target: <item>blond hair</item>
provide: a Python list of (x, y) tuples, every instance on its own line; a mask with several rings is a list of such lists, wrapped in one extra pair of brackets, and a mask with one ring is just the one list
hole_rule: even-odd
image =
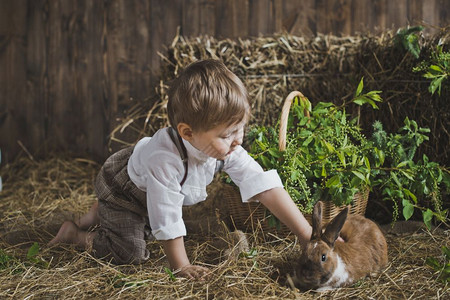
[(196, 62), (191, 64), (171, 83), (169, 91), (168, 110), (169, 121), (175, 129), (180, 122), (188, 124), (195, 131), (206, 131), (223, 124), (230, 125), (240, 122), (248, 116), (250, 109), (247, 91), (241, 80), (224, 65), (221, 61), (210, 59)]

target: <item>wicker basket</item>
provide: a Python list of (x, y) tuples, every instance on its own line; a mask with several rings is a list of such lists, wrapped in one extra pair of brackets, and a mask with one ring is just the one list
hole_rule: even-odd
[[(280, 228), (269, 226), (269, 215), (266, 208), (260, 203), (256, 202), (244, 203), (242, 202), (238, 188), (229, 184), (224, 190), (224, 194), (230, 211), (230, 215), (235, 227), (240, 230), (253, 231), (260, 229), (266, 232), (276, 232), (282, 235), (287, 235), (291, 231), (282, 223)], [(282, 152), (286, 147), (286, 138), (287, 122), (292, 101), (295, 97), (299, 97), (300, 101), (305, 101), (306, 97), (299, 91), (292, 91), (286, 98), (282, 109), (280, 121), (279, 144), (279, 148)], [(349, 214), (357, 214), (364, 215), (366, 210), (368, 200), (369, 188), (355, 194), (352, 205), (349, 205)], [(325, 224), (332, 220), (344, 207), (338, 207), (329, 201), (324, 201), (323, 206), (322, 217)], [(307, 220), (311, 225), (312, 219), (312, 214), (304, 214)], [(305, 109), (305, 116), (309, 116), (309, 111)]]

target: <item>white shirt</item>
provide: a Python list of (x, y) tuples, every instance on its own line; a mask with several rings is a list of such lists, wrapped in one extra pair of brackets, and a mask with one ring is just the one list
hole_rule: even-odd
[[(169, 135), (167, 127), (157, 131), (153, 137), (145, 137), (137, 143), (129, 160), (127, 168), (130, 178), (136, 186), (147, 193), (147, 207), (150, 225), (154, 237), (158, 240), (167, 240), (186, 235), (186, 229), (182, 217), (182, 206), (195, 204), (205, 200), (207, 196), (206, 186), (212, 182), (216, 165), (216, 159), (209, 157), (195, 148), (188, 141), (182, 140), (187, 150), (188, 162), (188, 175), (182, 187), (180, 183), (186, 172), (178, 150)], [(264, 171), (258, 163), (247, 153), (245, 149), (240, 146), (224, 160), (223, 171), (227, 173), (235, 184), (239, 187), (243, 202), (247, 202), (257, 194), (270, 189), (283, 186), (276, 170)]]

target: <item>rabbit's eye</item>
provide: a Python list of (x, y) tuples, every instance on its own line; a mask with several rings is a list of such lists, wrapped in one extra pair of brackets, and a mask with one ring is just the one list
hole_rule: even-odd
[(326, 260), (326, 255), (324, 254), (322, 254), (321, 258), (322, 262), (325, 262)]

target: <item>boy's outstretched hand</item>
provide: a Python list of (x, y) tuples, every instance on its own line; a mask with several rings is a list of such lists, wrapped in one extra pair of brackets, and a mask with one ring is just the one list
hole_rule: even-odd
[(175, 271), (174, 270), (174, 275), (184, 277), (189, 279), (200, 280), (202, 281), (208, 279), (211, 274), (210, 270), (208, 268), (196, 265), (193, 265), (189, 264), (185, 266)]
[(161, 241), (163, 245), (164, 250), (169, 262), (170, 266), (174, 269), (173, 273), (174, 275), (196, 280), (204, 280), (208, 278), (211, 273), (209, 269), (198, 265), (194, 265), (190, 264), (185, 250), (183, 237), (178, 237), (174, 239), (166, 240)]

